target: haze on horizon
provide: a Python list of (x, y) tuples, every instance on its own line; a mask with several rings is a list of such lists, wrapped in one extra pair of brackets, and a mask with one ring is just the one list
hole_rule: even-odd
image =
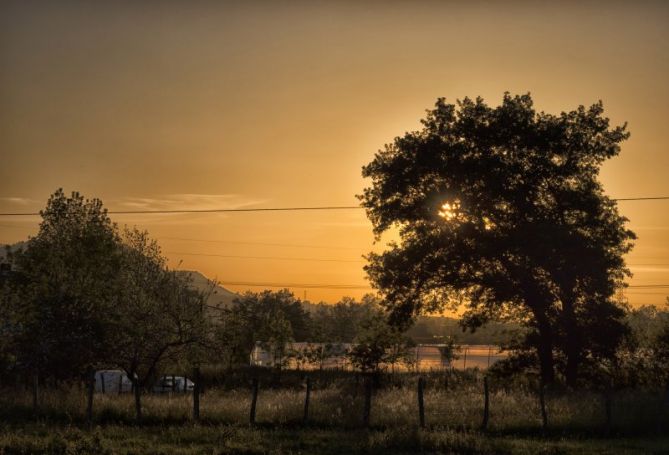
[[(7, 1), (0, 8), (0, 212), (38, 211), (57, 187), (100, 198), (110, 210), (358, 205), (355, 196), (366, 186), (359, 171), (383, 145), (402, 133), (419, 127), (419, 121), (440, 95), (450, 100), (481, 95), (492, 106), (500, 103), (503, 92), (532, 93), (537, 110), (555, 113), (604, 100), (605, 113), (615, 125), (628, 122), (632, 137), (622, 145), (622, 153), (604, 166), (601, 179), (611, 197), (669, 196), (669, 129), (664, 125), (669, 115), (669, 4), (662, 2), (563, 2), (537, 5), (526, 2), (231, 2), (59, 2)], [(241, 282), (365, 285), (362, 256), (374, 247), (371, 226), (362, 210), (335, 211), (167, 215), (115, 215), (114, 222), (147, 228), (160, 242), (173, 267), (197, 270), (235, 291), (250, 289)], [(620, 202), (620, 209), (639, 238), (627, 261), (635, 275), (630, 284), (669, 284), (669, 201)], [(0, 218), (0, 243), (14, 243), (36, 232), (38, 217)], [(308, 289), (308, 299), (333, 302), (345, 295), (360, 297), (366, 289)], [(625, 293), (633, 305), (664, 303), (667, 291), (630, 289)], [(296, 296), (303, 297), (304, 288), (293, 287)]]

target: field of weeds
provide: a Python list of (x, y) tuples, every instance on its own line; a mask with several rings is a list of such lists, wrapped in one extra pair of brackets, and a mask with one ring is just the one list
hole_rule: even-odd
[(481, 429), (483, 410), (483, 391), (481, 382), (475, 379), (457, 382), (428, 381), (424, 395), (426, 428), (419, 427), (417, 393), (411, 377), (376, 388), (373, 393), (369, 428), (363, 428), (364, 382), (352, 380), (320, 386), (316, 384), (311, 392), (308, 421), (303, 422), (305, 390), (298, 386), (283, 388), (261, 383), (257, 401), (256, 425), (250, 426), (251, 388), (208, 388), (200, 400), (200, 421), (192, 420), (193, 397), (189, 393), (143, 394), (143, 420), (136, 423), (132, 394), (95, 394), (94, 399), (93, 425), (86, 424), (86, 392), (76, 386), (42, 390), (37, 415), (32, 410), (32, 395), (29, 390), (2, 389), (0, 400), (0, 453), (185, 453), (413, 453), (420, 451), (427, 453), (669, 453), (669, 407), (662, 390), (618, 390), (611, 394), (607, 421), (607, 401), (603, 392), (546, 392), (547, 428), (543, 427), (538, 395), (534, 389), (519, 387), (513, 389), (491, 386), (489, 423), (487, 429)]

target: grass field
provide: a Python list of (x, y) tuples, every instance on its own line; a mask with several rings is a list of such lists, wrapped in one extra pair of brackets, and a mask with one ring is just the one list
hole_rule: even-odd
[(0, 434), (0, 446), (3, 454), (237, 454), (342, 454), (353, 453), (384, 454), (439, 453), (488, 454), (654, 454), (669, 453), (669, 437), (621, 437), (605, 438), (556, 434), (542, 436), (507, 433), (490, 433), (444, 428), (421, 430), (415, 427), (375, 428), (367, 430), (347, 430), (315, 427), (303, 428), (284, 426), (268, 428), (263, 426), (251, 428), (241, 426), (200, 424), (132, 426), (122, 425), (105, 425), (88, 431), (72, 426), (34, 424), (19, 428), (3, 428)]
[(387, 386), (374, 392), (369, 429), (361, 428), (364, 396), (362, 385), (353, 381), (315, 388), (312, 393), (308, 424), (302, 422), (305, 391), (298, 388), (261, 388), (258, 398), (257, 425), (251, 428), (248, 423), (251, 394), (248, 389), (210, 388), (201, 398), (201, 420), (197, 424), (191, 421), (192, 397), (186, 394), (145, 395), (143, 399), (145, 417), (140, 425), (135, 423), (132, 397), (128, 394), (95, 395), (93, 429), (85, 423), (85, 393), (77, 388), (49, 390), (42, 394), (39, 415), (33, 416), (31, 394), (24, 390), (2, 389), (0, 400), (0, 453), (56, 453), (69, 454), (102, 453), (151, 454), (158, 453), (208, 454), (227, 453), (597, 453), (669, 453), (669, 411), (661, 390), (616, 391), (611, 404), (612, 425), (608, 426), (603, 395), (593, 392), (551, 393), (547, 394), (548, 430), (543, 430), (538, 398), (532, 390), (492, 388), (490, 399), (490, 421), (487, 431), (481, 431), (483, 400), (481, 384), (475, 380), (440, 387), (430, 381), (425, 391), (426, 429), (419, 429), (416, 391), (408, 380), (400, 387)]

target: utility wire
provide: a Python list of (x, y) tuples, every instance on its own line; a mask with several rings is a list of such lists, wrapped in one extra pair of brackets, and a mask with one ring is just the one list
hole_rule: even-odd
[(284, 283), (262, 282), (224, 281), (218, 281), (218, 284), (225, 286), (238, 286), (261, 287), (288, 288), (302, 288), (309, 289), (313, 288), (326, 289), (351, 290), (369, 290), (373, 287), (361, 285), (337, 284), (321, 284), (299, 283)]
[(626, 287), (628, 288), (651, 289), (656, 289), (669, 288), (669, 284), (649, 284), (645, 285), (630, 285)]
[(182, 237), (157, 237), (158, 240), (164, 239), (169, 240), (190, 241), (199, 242), (233, 244), (246, 245), (254, 245), (278, 247), (305, 248), (339, 249), (342, 250), (354, 250), (358, 251), (362, 248), (340, 246), (330, 245), (332, 246), (321, 245), (290, 244), (275, 243), (255, 242), (208, 239), (180, 238)]
[[(107, 214), (169, 214), (192, 213), (219, 213), (242, 212), (269, 212), (292, 211), (314, 211), (337, 210), (361, 209), (364, 207), (356, 206), (312, 206), (310, 207), (277, 207), (255, 208), (219, 209), (185, 209), (163, 210), (108, 210)], [(40, 215), (40, 213), (26, 212), (17, 212), (15, 213), (0, 213), (0, 216), (31, 216)]]
[(166, 252), (165, 254), (181, 255), (188, 256), (198, 256), (213, 257), (230, 258), (249, 259), (272, 260), (308, 261), (325, 262), (339, 262), (358, 263), (362, 263), (366, 261), (360, 260), (333, 259), (321, 258), (291, 257), (260, 256), (230, 255), (217, 254), (199, 253), (175, 252)]
[[(222, 213), (245, 212), (268, 212), (291, 211), (315, 211), (338, 210), (364, 209), (364, 207), (357, 206), (329, 206), (283, 207), (248, 208), (226, 209), (185, 209), (163, 210), (113, 210), (106, 212), (109, 214), (167, 214), (192, 213)], [(638, 201), (661, 200), (669, 200), (669, 196), (658, 196), (656, 197), (645, 197), (619, 198), (611, 199), (614, 201)], [(39, 212), (11, 212), (7, 213), (0, 213), (0, 216), (33, 216), (40, 215)]]
[(620, 198), (613, 199), (611, 200), (621, 202), (628, 201), (639, 201), (660, 200), (665, 200), (669, 199), (669, 196), (659, 196), (657, 197), (647, 197), (625, 198)]

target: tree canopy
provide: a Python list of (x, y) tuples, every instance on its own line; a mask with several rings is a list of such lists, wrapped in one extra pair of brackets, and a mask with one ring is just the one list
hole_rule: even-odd
[(115, 280), (111, 279), (121, 267), (121, 257), (117, 247), (120, 240), (116, 227), (109, 218), (99, 199), (87, 200), (77, 192), (68, 197), (59, 189), (50, 198), (45, 209), (40, 212), (42, 219), (37, 235), (29, 240), (23, 249), (12, 256), (20, 275), (19, 281), (13, 288), (15, 304), (10, 312), (14, 317), (14, 338), (19, 365), (36, 373), (47, 371), (56, 377), (65, 378), (81, 372), (85, 367), (99, 362), (108, 357), (113, 332), (109, 316), (114, 308)]
[[(372, 181), (360, 197), (378, 237), (391, 228), (398, 228), (400, 241), (391, 243), (385, 253), (368, 255), (367, 272), (371, 281), (382, 293), (393, 322), (406, 325), (419, 314), (465, 304), (463, 324), (474, 329), (493, 319), (510, 318), (522, 321), (532, 329), (527, 338), (536, 348), (544, 381), (554, 381), (554, 349), (560, 349), (567, 357), (567, 381), (574, 385), (578, 365), (586, 356), (599, 354), (619, 342), (625, 329), (620, 321), (623, 314), (612, 298), (628, 273), (622, 256), (632, 247), (633, 233), (624, 227), (627, 220), (618, 213), (616, 203), (604, 194), (598, 175), (601, 164), (619, 153), (619, 144), (629, 136), (624, 126), (611, 128), (600, 103), (558, 115), (535, 111), (530, 95), (512, 96), (507, 93), (499, 107), (489, 107), (481, 98), (461, 100), (455, 106), (440, 98), (422, 121), (422, 129), (403, 135), (384, 147), (362, 171)], [(609, 336), (609, 340), (595, 339), (587, 329), (596, 326)]]
[(59, 189), (48, 200), (37, 235), (29, 239), (22, 250), (11, 254), (10, 260), (15, 269), (8, 278), (0, 280), (0, 302), (3, 314), (2, 331), (5, 336), (1, 360), (19, 372), (28, 372), (38, 377), (65, 379), (77, 378), (94, 368), (105, 367), (123, 368), (136, 386), (138, 417), (141, 412), (139, 404), (139, 391), (154, 379), (160, 366), (168, 360), (176, 361), (192, 345), (204, 343), (209, 331), (205, 323), (203, 307), (206, 295), (190, 287), (187, 277), (169, 270), (157, 244), (146, 232), (128, 228), (121, 234), (99, 199), (86, 199), (76, 191), (68, 197)]

